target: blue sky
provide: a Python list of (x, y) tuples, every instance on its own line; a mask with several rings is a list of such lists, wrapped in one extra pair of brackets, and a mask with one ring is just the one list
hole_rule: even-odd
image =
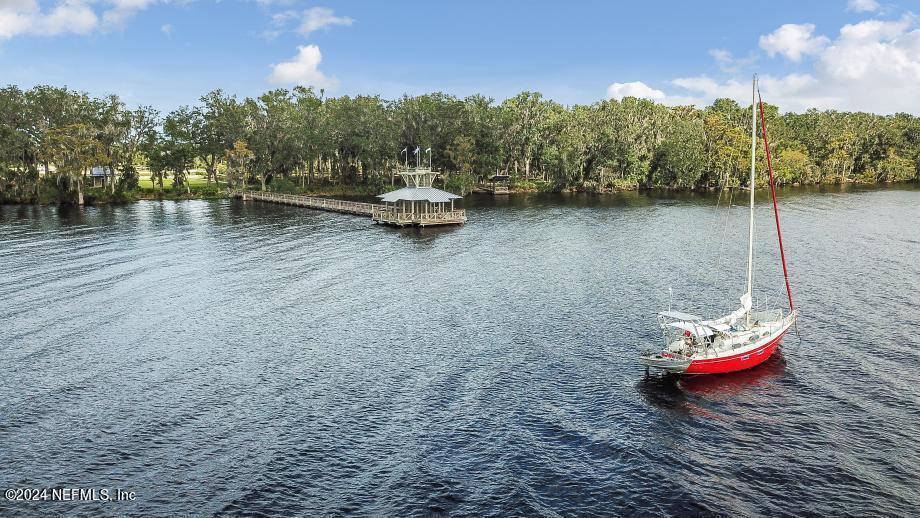
[(916, 86), (920, 80), (920, 27), (910, 8), (917, 9), (917, 2), (885, 3), (873, 0), (742, 2), (696, 2), (648, 0), (641, 2), (588, 1), (580, 2), (467, 1), (459, 2), (303, 2), (295, 0), (0, 0), (0, 83), (27, 87), (41, 83), (64, 85), (96, 94), (117, 93), (131, 104), (147, 103), (166, 110), (191, 102), (215, 87), (246, 97), (275, 87), (308, 84), (326, 88), (331, 95), (379, 94), (387, 98), (440, 90), (461, 96), (479, 92), (500, 100), (524, 90), (536, 90), (564, 104), (590, 103), (609, 96), (637, 95), (670, 104), (706, 104), (718, 95), (745, 99), (751, 72), (759, 72), (766, 99), (792, 111), (810, 107), (871, 110), (884, 113), (920, 110)]

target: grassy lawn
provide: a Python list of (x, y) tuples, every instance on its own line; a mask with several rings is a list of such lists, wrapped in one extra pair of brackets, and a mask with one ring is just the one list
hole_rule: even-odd
[[(207, 181), (204, 175), (189, 175), (188, 179), (188, 183), (191, 189), (207, 186)], [(138, 183), (140, 188), (146, 190), (154, 190), (155, 186), (149, 174), (141, 174)], [(173, 184), (172, 178), (164, 178), (163, 185), (164, 189), (171, 189)]]

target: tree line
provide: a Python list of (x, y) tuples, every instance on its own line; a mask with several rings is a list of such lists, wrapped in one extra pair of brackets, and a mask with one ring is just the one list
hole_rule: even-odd
[[(394, 172), (408, 158), (401, 151), (431, 148), (434, 168), (443, 171), (447, 187), (466, 193), (479, 180), (496, 173), (508, 174), (518, 187), (554, 190), (576, 189), (592, 191), (646, 187), (690, 188), (746, 185), (750, 158), (750, 109), (729, 99), (718, 99), (709, 107), (669, 107), (643, 99), (603, 100), (590, 105), (565, 106), (528, 91), (499, 103), (478, 94), (461, 99), (441, 92), (386, 101), (378, 96), (328, 97), (309, 88), (280, 89), (241, 99), (217, 89), (200, 98), (199, 103), (164, 114), (149, 106), (129, 107), (115, 95), (98, 98), (65, 88), (39, 85), (26, 91), (11, 85), (0, 89), (0, 200), (25, 201), (53, 197), (82, 204), (88, 170), (98, 166), (111, 175), (104, 191), (112, 196), (137, 191), (140, 178), (149, 178), (155, 191), (164, 192), (167, 178), (173, 191), (191, 192), (188, 180), (191, 169), (201, 170), (212, 188), (249, 186), (264, 189), (271, 184), (307, 189), (320, 184), (360, 188), (367, 193), (387, 190)], [(920, 119), (904, 112), (891, 116), (828, 110), (781, 114), (775, 105), (765, 109), (776, 178), (780, 184), (903, 181), (917, 178), (920, 161)]]

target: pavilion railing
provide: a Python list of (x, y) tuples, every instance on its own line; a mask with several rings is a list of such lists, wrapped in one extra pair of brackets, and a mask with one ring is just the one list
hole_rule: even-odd
[(457, 209), (444, 211), (428, 212), (405, 212), (392, 207), (378, 208), (373, 209), (372, 218), (376, 221), (404, 225), (417, 224), (446, 223), (465, 222), (467, 218), (465, 213), (465, 209)]

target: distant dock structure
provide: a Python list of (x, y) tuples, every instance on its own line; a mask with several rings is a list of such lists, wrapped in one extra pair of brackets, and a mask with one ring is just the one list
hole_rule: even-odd
[(405, 187), (378, 196), (384, 204), (373, 209), (372, 218), (374, 222), (402, 227), (409, 226), (460, 225), (468, 220), (464, 209), (455, 208), (454, 202), (463, 197), (433, 187), (433, 181), (440, 174), (429, 167), (407, 168), (398, 174), (405, 183)]
[(439, 174), (428, 167), (407, 168), (399, 174), (405, 183), (405, 187), (379, 196), (382, 203), (370, 203), (300, 195), (246, 190), (233, 190), (232, 195), (245, 201), (251, 200), (283, 204), (341, 213), (368, 216), (376, 223), (392, 225), (403, 227), (410, 226), (460, 225), (467, 221), (465, 209), (454, 207), (454, 201), (463, 197), (433, 187), (433, 181)]
[(510, 175), (496, 172), (496, 173), (488, 178), (488, 183), (484, 183), (480, 188), (480, 191), (486, 193), (494, 195), (506, 195), (510, 194), (510, 186), (509, 188)]

